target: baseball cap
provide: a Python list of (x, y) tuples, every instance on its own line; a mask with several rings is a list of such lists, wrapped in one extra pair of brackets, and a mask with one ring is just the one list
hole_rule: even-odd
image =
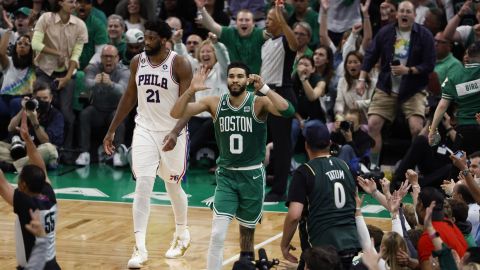
[(317, 149), (323, 149), (330, 145), (330, 134), (328, 129), (325, 124), (324, 124), (319, 120), (311, 120), (306, 122), (304, 127), (302, 131), (302, 134), (310, 147)]
[(22, 7), (18, 9), (14, 12), (14, 15), (16, 15), (20, 13), (28, 17), (31, 13), (31, 9), (27, 7)]
[(144, 34), (141, 30), (137, 29), (130, 29), (126, 32), (125, 36), (127, 44), (128, 43), (140, 43), (144, 42)]

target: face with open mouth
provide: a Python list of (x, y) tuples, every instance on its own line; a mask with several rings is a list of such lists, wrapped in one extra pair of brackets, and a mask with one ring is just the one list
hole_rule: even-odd
[(89, 16), (92, 6), (93, 5), (89, 2), (84, 0), (79, 0), (78, 3), (76, 10), (78, 17), (84, 20)]
[(26, 37), (20, 37), (16, 43), (16, 49), (15, 47), (18, 56), (22, 56), (26, 55), (30, 52), (31, 48), (31, 41)]
[(361, 61), (357, 56), (352, 54), (347, 59), (346, 66), (346, 70), (352, 77), (356, 78), (359, 76), (361, 68)]
[(16, 28), (18, 32), (24, 33), (29, 30), (28, 19), (28, 17), (23, 14), (16, 14), (14, 22)]
[(403, 30), (409, 30), (412, 26), (415, 20), (415, 9), (412, 3), (410, 2), (405, 1), (401, 3), (400, 3), (397, 14), (397, 21), (400, 29)]
[(217, 61), (215, 56), (215, 52), (213, 46), (210, 44), (206, 44), (200, 48), (199, 55), (199, 60), (202, 65), (208, 67), (208, 68), (212, 68), (213, 66)]
[(250, 35), (253, 30), (254, 26), (253, 14), (251, 12), (241, 11), (239, 13), (238, 11), (236, 23), (238, 32), (241, 37), (244, 37)]
[(119, 60), (118, 52), (116, 48), (114, 46), (108, 45), (102, 50), (101, 59), (101, 60), (103, 67), (104, 72), (109, 74), (115, 69), (117, 64)]

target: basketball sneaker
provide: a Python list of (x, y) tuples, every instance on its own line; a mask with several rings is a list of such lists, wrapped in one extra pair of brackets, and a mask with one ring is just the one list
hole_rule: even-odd
[(180, 237), (175, 234), (174, 233), (174, 238), (171, 243), (170, 249), (166, 252), (165, 256), (168, 258), (172, 259), (182, 257), (186, 252), (190, 245), (190, 234), (187, 228), (182, 236)]
[(142, 267), (148, 259), (148, 253), (140, 252), (136, 246), (135, 245), (134, 250), (132, 256), (128, 262), (127, 267), (130, 269), (138, 269)]

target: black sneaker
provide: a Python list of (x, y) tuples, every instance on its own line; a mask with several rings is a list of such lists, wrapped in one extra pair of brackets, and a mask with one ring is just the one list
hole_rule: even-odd
[(269, 192), (265, 197), (264, 202), (275, 202), (286, 201), (286, 196), (285, 194), (281, 195), (278, 194), (273, 192)]

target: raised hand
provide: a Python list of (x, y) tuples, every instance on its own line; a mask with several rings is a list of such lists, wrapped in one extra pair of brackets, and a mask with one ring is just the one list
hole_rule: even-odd
[(203, 66), (195, 72), (191, 81), (190, 87), (194, 92), (205, 90), (210, 88), (205, 85), (205, 81), (208, 76), (210, 69), (204, 66)]
[(467, 161), (466, 157), (466, 153), (462, 151), (463, 154), (461, 158), (460, 158), (455, 155), (451, 155), (450, 158), (452, 161), (453, 165), (459, 169), (460, 170), (468, 169)]
[(385, 178), (384, 178), (380, 180), (381, 188), (382, 186), (382, 191), (386, 198), (388, 201), (388, 199), (391, 195), (390, 190), (390, 184), (391, 184), (389, 180)]
[(443, 184), (441, 186), (442, 190), (448, 195), (451, 196), (453, 192), (453, 189), (455, 185), (455, 183), (453, 179), (449, 179), (451, 180), (443, 180)]
[(329, 7), (329, 0), (320, 0), (321, 6), (322, 8), (325, 12), (328, 11)]
[(363, 179), (362, 177), (358, 176), (357, 179), (357, 181), (362, 189), (369, 194), (370, 194), (377, 190), (376, 184), (375, 181), (374, 181), (370, 179)]
[(209, 32), (208, 35), (208, 39), (214, 44), (216, 44), (218, 41), (218, 36), (215, 34), (211, 32)]
[(174, 43), (181, 43), (182, 41), (183, 34), (183, 30), (181, 29), (177, 29), (179, 30), (176, 30), (173, 34), (171, 38)]
[(387, 202), (389, 209), (390, 213), (397, 213), (399, 209), (402, 199), (402, 198), (399, 192), (395, 190), (391, 197), (387, 200)]
[(412, 169), (408, 169), (405, 174), (405, 176), (409, 183), (413, 186), (418, 185), (418, 174), (413, 170)]
[(365, 196), (365, 194), (361, 194), (363, 195), (360, 197), (358, 191), (358, 189), (357, 189), (355, 194), (356, 208), (357, 209), (361, 209), (361, 207), (362, 207)]
[(206, 0), (195, 0), (195, 3), (197, 7), (197, 9), (200, 9), (204, 7), (206, 3)]
[(248, 79), (248, 83), (251, 84), (253, 83), (253, 85), (255, 89), (255, 91), (259, 91), (264, 85), (265, 83), (263, 81), (262, 77), (256, 74), (250, 74)]
[(360, 3), (361, 9), (362, 14), (367, 15), (368, 15), (369, 5), (370, 7), (371, 0), (366, 0), (365, 3), (365, 4)]
[(429, 207), (427, 207), (425, 211), (424, 224), (424, 228), (427, 229), (433, 227), (432, 222), (432, 213), (434, 208), (436, 204), (436, 202), (434, 201), (432, 201)]
[(404, 180), (406, 181), (402, 182), (400, 188), (398, 190), (398, 194), (400, 197), (400, 199), (403, 199), (404, 197), (408, 192), (408, 191), (412, 185), (407, 181), (409, 180)]
[(38, 209), (34, 211), (33, 211), (30, 209), (29, 209), (31, 220), (29, 224), (25, 224), (25, 228), (34, 235), (38, 237), (42, 237), (46, 236), (46, 233), (44, 227), (41, 222), (40, 219), (40, 213)]
[(23, 110), (21, 118), (21, 122), (20, 127), (16, 127), (17, 131), (19, 132), (22, 139), (22, 140), (26, 142), (32, 140), (29, 133), (28, 129), (27, 118), (27, 112)]
[(472, 0), (468, 0), (466, 1), (465, 1), (463, 5), (459, 11), (458, 10), (458, 15), (460, 16), (464, 16), (470, 13), (471, 11)]
[(357, 23), (353, 25), (352, 28), (352, 32), (356, 34), (360, 32), (362, 29), (362, 25), (361, 23)]

